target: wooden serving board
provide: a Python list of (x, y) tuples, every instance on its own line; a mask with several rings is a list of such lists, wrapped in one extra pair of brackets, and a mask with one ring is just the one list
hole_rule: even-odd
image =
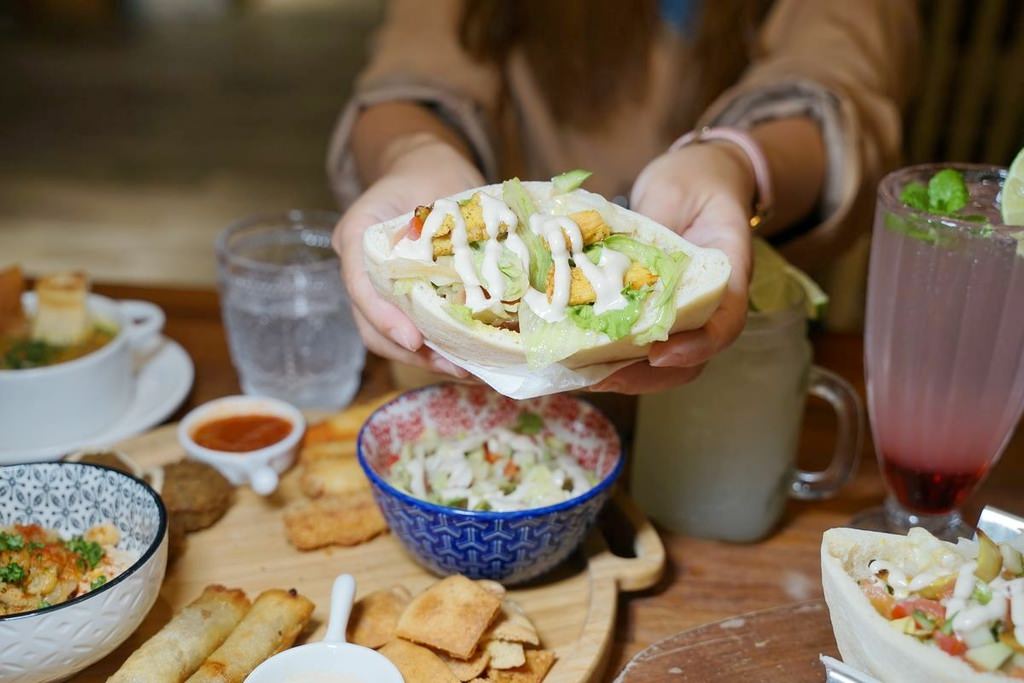
[[(286, 541), (281, 512), (286, 504), (301, 497), (294, 468), (283, 477), (278, 492), (265, 499), (240, 486), (233, 507), (214, 526), (188, 536), (186, 551), (170, 565), (157, 602), (139, 629), (116, 651), (74, 678), (85, 683), (104, 682), (134, 650), (168, 621), (173, 613), (197, 597), (206, 585), (215, 583), (243, 589), (253, 598), (267, 588), (294, 588), (317, 604), (307, 642), (321, 639), (325, 631), (332, 583), (337, 574), (351, 573), (357, 581), (357, 597), (371, 591), (401, 583), (415, 594), (438, 579), (414, 562), (390, 533), (360, 546), (298, 552)], [(618, 592), (647, 589), (657, 581), (665, 565), (665, 550), (654, 528), (623, 493), (613, 499), (633, 529), (635, 557), (623, 558), (610, 552), (599, 529), (592, 532), (583, 548), (552, 574), (509, 592), (536, 624), (544, 647), (556, 651), (558, 659), (545, 681), (551, 683), (587, 683), (598, 680), (604, 671), (614, 626)], [(169, 463), (185, 457), (176, 437), (176, 425), (169, 425), (116, 446), (145, 468)]]
[(616, 679), (614, 683), (732, 683), (736, 682), (779, 683), (821, 683), (825, 678), (825, 670), (818, 657), (822, 654), (838, 657), (827, 608), (823, 600), (814, 600), (746, 614), (679, 633), (652, 645), (634, 657)]

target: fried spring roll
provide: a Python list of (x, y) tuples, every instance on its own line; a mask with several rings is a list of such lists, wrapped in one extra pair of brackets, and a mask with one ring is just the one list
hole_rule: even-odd
[(212, 584), (198, 598), (180, 611), (157, 633), (132, 654), (115, 674), (106, 683), (181, 683), (200, 667), (204, 660), (221, 645), (250, 609), (250, 603), (243, 591)]
[(314, 608), (313, 603), (293, 590), (289, 591), (274, 589), (260, 594), (247, 614), (221, 646), (209, 656), (196, 673), (187, 679), (187, 683), (241, 683), (260, 664), (274, 654), (290, 647), (308, 622)]

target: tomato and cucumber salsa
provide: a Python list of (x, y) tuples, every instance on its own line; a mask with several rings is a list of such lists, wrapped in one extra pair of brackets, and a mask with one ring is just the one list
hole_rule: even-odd
[(897, 631), (966, 661), (977, 670), (1024, 679), (1024, 538), (998, 544), (980, 531), (976, 542), (962, 539), (955, 549), (943, 544), (922, 529), (912, 529), (908, 537), (915, 550), (898, 563), (873, 558), (867, 563), (868, 575), (857, 583), (874, 608)]

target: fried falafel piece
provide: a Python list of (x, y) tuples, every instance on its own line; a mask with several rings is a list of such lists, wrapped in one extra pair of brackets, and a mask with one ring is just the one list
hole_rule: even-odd
[(233, 503), (234, 488), (222, 474), (214, 468), (204, 463), (189, 458), (164, 466), (164, 479), (160, 494), (169, 513), (180, 520), (182, 525), (188, 533), (212, 526), (222, 516)]
[[(466, 224), (467, 240), (471, 243), (488, 239), (478, 192), (467, 201), (460, 204), (460, 211)], [(433, 255), (435, 259), (441, 256), (454, 254), (450, 233), (454, 227), (454, 219), (449, 214), (444, 220), (433, 238)], [(503, 222), (499, 227), (499, 236), (507, 233), (508, 227)], [(429, 214), (429, 210), (423, 215), (418, 208), (416, 215), (424, 221)]]
[(625, 286), (635, 290), (639, 290), (646, 286), (652, 286), (658, 281), (658, 276), (638, 262), (632, 262), (625, 274), (624, 279)]
[[(576, 305), (594, 303), (596, 299), (596, 293), (580, 267), (572, 267), (569, 300), (568, 305)], [(625, 286), (638, 290), (645, 286), (653, 285), (659, 277), (637, 262), (633, 262), (625, 274), (624, 281)], [(552, 297), (554, 289), (554, 266), (548, 270), (546, 291), (549, 301)]]

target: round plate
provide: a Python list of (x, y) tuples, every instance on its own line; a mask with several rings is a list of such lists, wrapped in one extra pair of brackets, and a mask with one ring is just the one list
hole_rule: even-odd
[(747, 614), (703, 626), (674, 635), (651, 646), (634, 657), (616, 679), (614, 683), (675, 683), (694, 682), (821, 683), (825, 678), (825, 671), (819, 660), (821, 654), (838, 657), (827, 608), (821, 599)]
[(191, 358), (177, 342), (161, 336), (156, 344), (151, 356), (143, 362), (136, 375), (135, 396), (122, 418), (99, 434), (72, 442), (37, 449), (0, 449), (0, 465), (7, 464), (54, 460), (77, 450), (110, 446), (119, 441), (147, 430), (163, 421), (173, 413), (188, 393), (193, 383), (194, 367)]

